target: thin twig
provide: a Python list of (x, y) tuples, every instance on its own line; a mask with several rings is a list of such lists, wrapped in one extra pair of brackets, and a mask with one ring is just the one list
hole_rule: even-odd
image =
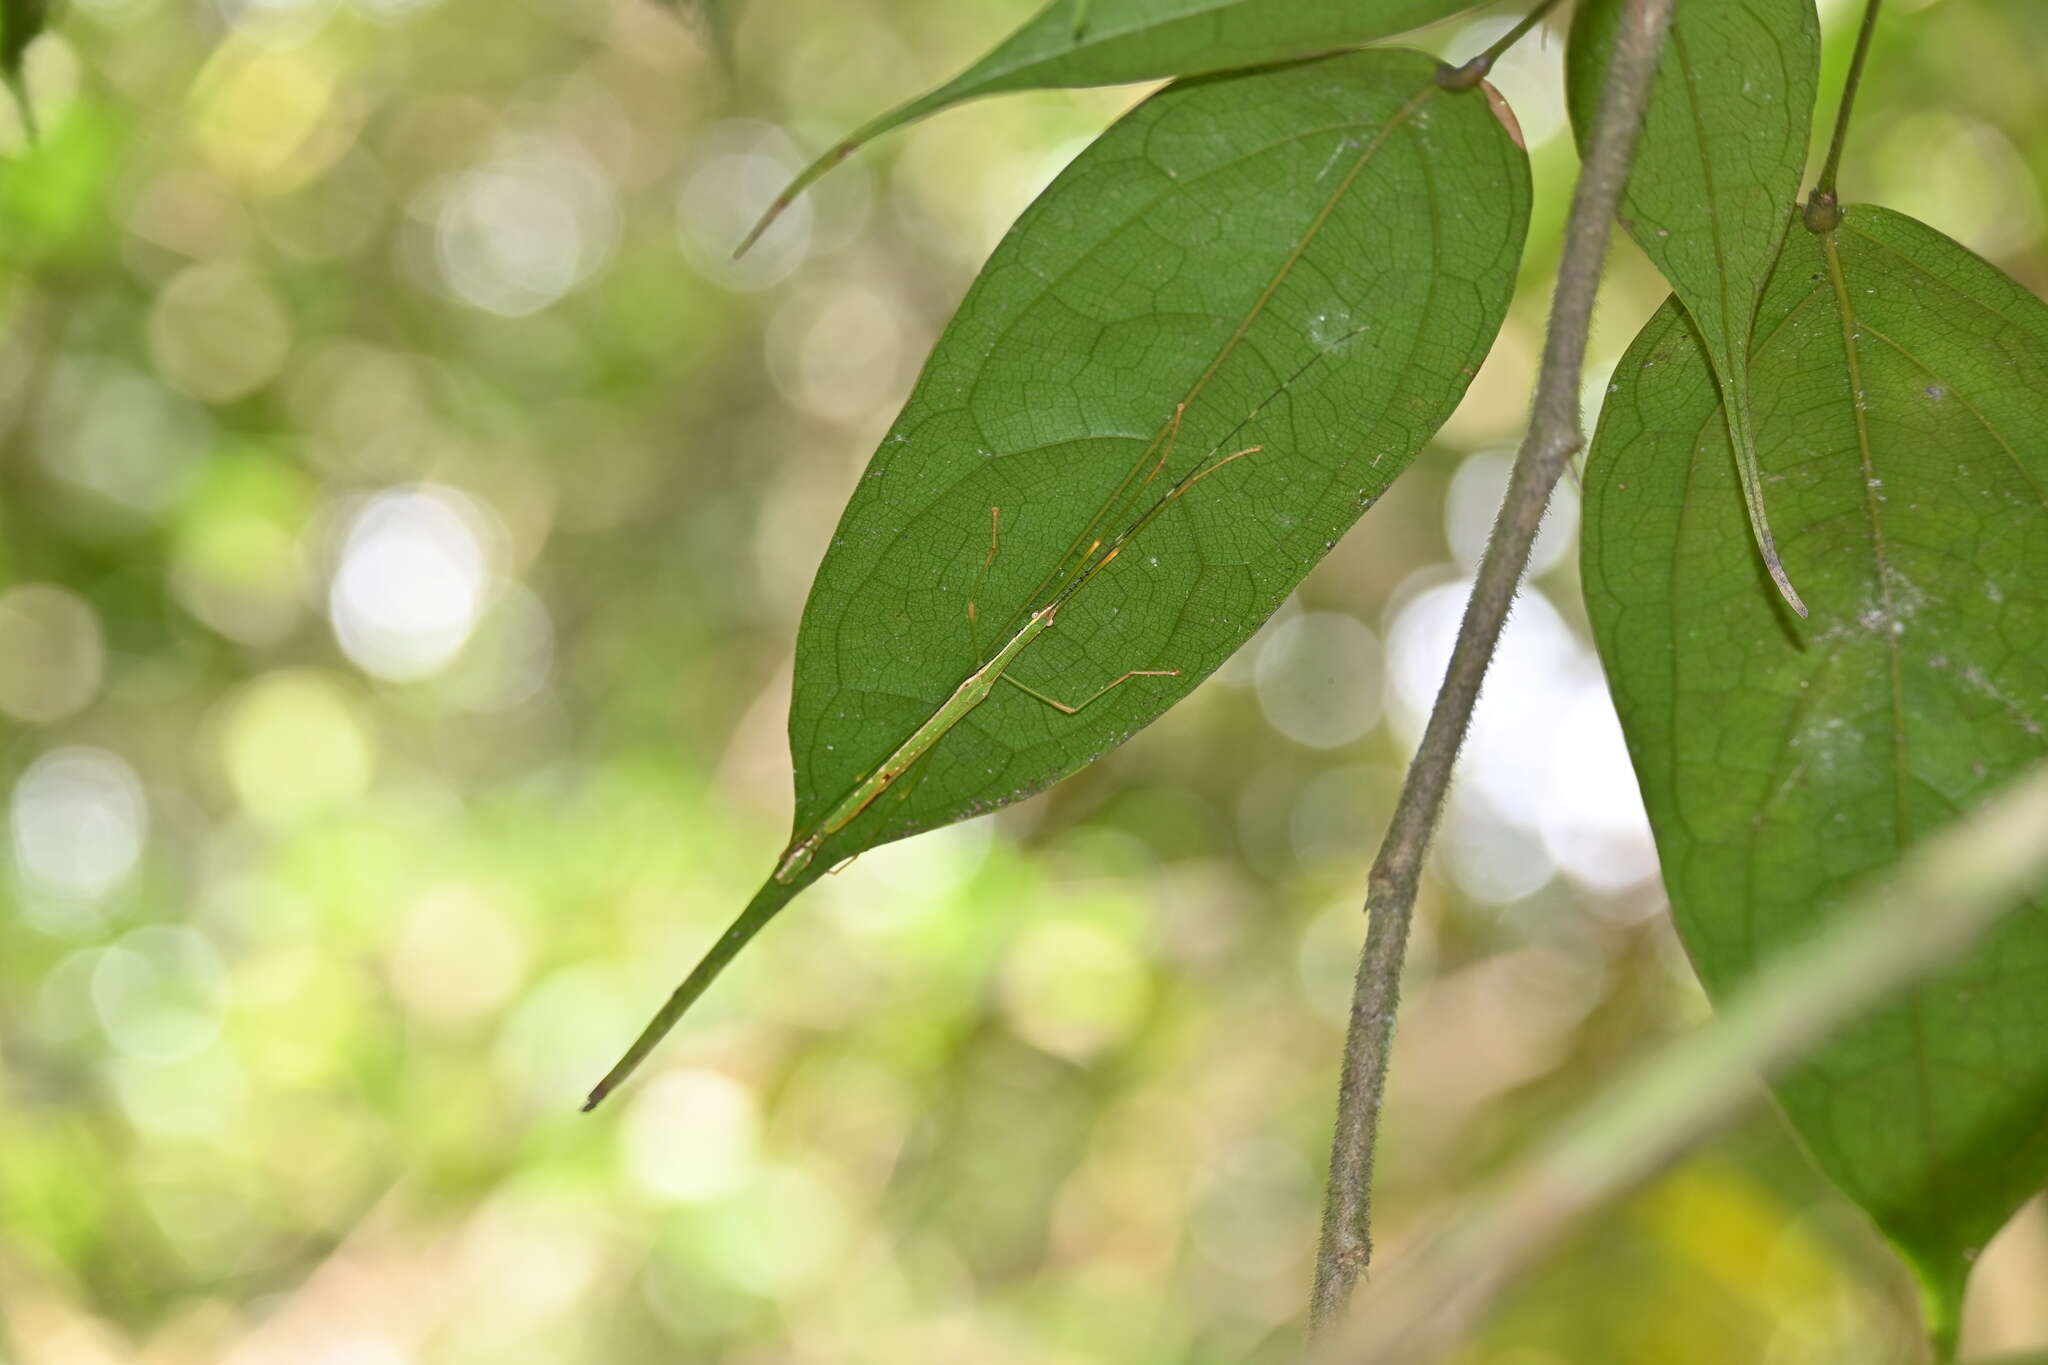
[(1323, 1359), (1348, 1365), (1421, 1365), (1461, 1341), (1493, 1298), (1580, 1220), (1640, 1186), (1691, 1146), (1745, 1112), (1762, 1095), (1759, 1078), (1799, 1059), (1840, 1026), (1891, 995), (1929, 976), (1970, 947), (2004, 914), (2023, 906), (2048, 877), (2048, 763), (2039, 763), (1973, 813), (1916, 847), (1888, 877), (1856, 897), (1809, 939), (1769, 960), (1704, 1029), (1669, 1043), (1561, 1128), (1563, 1133), (1450, 1218), (1375, 1284), (1371, 1312), (1333, 1339)]
[(1863, 25), (1855, 33), (1855, 53), (1849, 57), (1849, 75), (1841, 87), (1841, 104), (1835, 113), (1835, 133), (1827, 145), (1827, 162), (1821, 163), (1821, 177), (1812, 184), (1812, 193), (1835, 204), (1835, 174), (1841, 170), (1841, 150), (1849, 139), (1849, 115), (1855, 111), (1855, 92), (1864, 82), (1864, 59), (1870, 56), (1870, 40), (1878, 29), (1878, 6), (1883, 0), (1865, 0)]
[(1601, 269), (1674, 0), (1629, 0), (1615, 44), (1590, 145), (1566, 224), (1549, 329), (1529, 424), (1438, 696), (1369, 880), (1367, 934), (1352, 999), (1311, 1310), (1311, 1332), (1321, 1334), (1339, 1321), (1370, 1258), (1370, 1184), (1402, 968), (1419, 878), (1458, 752), (1550, 494), (1571, 455), (1585, 444), (1579, 406), (1583, 362)]
[(1517, 24), (1484, 51), (1455, 68), (1446, 65), (1438, 72), (1437, 80), (1440, 87), (1453, 93), (1473, 90), (1491, 71), (1497, 60), (1546, 17), (1560, 0), (1539, 0)]

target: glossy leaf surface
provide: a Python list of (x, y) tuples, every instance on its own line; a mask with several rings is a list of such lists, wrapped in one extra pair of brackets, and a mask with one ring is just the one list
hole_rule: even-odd
[(1398, 34), (1473, 7), (1474, 0), (1188, 0), (1056, 0), (952, 80), (875, 118), (817, 159), (792, 182), (748, 241), (808, 185), (868, 141), (953, 105), (984, 96), (1028, 89), (1102, 86), (1236, 69), (1329, 52)]
[[(1746, 360), (1759, 299), (1792, 218), (1808, 150), (1819, 62), (1819, 26), (1813, 0), (1688, 0), (1677, 7), (1660, 63), (1622, 213), (1622, 224), (1668, 281), (1697, 328), (1728, 402), (1724, 410), (1757, 543), (1767, 562), (1776, 565), (1766, 499), (1758, 482)], [(1582, 151), (1592, 128), (1607, 56), (1623, 11), (1622, 0), (1585, 0), (1575, 17), (1568, 53), (1568, 102)], [(1800, 601), (1787, 582), (1788, 602)]]
[[(1587, 602), (1653, 824), (1678, 925), (1710, 994), (1726, 992), (1776, 948), (1807, 933), (1853, 888), (2048, 749), (2048, 307), (1993, 268), (1928, 227), (1880, 208), (1856, 207), (1827, 238), (1796, 227), (1763, 299), (1750, 371), (1765, 482), (1786, 561), (1807, 591), (1813, 617), (1802, 623), (1783, 611), (1748, 542), (1709, 350), (1674, 302), (1652, 319), (1617, 370), (1588, 465), (1584, 557)], [(2048, 900), (2017, 914), (1964, 962), (1825, 1045), (1777, 1085), (1785, 1109), (1828, 1175), (1869, 1211), (1923, 1272), (1943, 1332), (1971, 1258), (2048, 1172)]]
[[(796, 792), (795, 836), (772, 876), (588, 1100), (594, 1106), (625, 1077), (764, 923), (825, 869), (865, 849), (1023, 800), (1123, 741), (1186, 694), (1246, 640), (1403, 469), (1451, 413), (1491, 345), (1512, 293), (1530, 201), (1526, 156), (1480, 95), (1441, 91), (1432, 57), (1376, 50), (1170, 87), (1147, 100), (1082, 153), (1020, 218), (968, 293), (846, 508), (814, 583), (799, 632), (790, 725)], [(997, 684), (962, 711), (962, 697), (988, 679)]]
[(1017, 801), (1071, 772), (1156, 717), (1235, 650), (1407, 464), (1455, 406), (1501, 323), (1521, 246), (1528, 198), (1526, 160), (1479, 97), (1438, 92), (1429, 57), (1387, 50), (1173, 87), (1147, 101), (1084, 153), (1023, 216), (970, 291), (851, 501), (817, 577), (800, 632), (791, 722), (799, 831), (809, 828), (1044, 601), (1050, 583), (1092, 540), (1112, 537), (1174, 480), (1224, 453), (1262, 446), (1207, 478), (1143, 533), (1019, 660), (1011, 675), (1053, 696), (1077, 700), (1131, 669), (1175, 669), (1179, 676), (1135, 679), (1070, 717), (1015, 688), (1000, 689), (825, 852), (836, 857)]

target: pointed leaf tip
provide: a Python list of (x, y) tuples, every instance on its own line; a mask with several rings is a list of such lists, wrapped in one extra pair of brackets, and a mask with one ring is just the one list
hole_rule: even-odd
[(1767, 568), (1785, 603), (1802, 619), (1809, 619), (1809, 612), (1803, 601), (1791, 583), (1779, 559), (1774, 554), (1767, 562)]
[[(1724, 411), (1757, 551), (1788, 606), (1801, 618), (1808, 616), (1772, 545), (1754, 433), (1747, 354), (1762, 291), (1787, 231), (1806, 159), (1819, 66), (1819, 23), (1813, 0), (1746, 0), (1736, 3), (1678, 6), (1660, 63), (1620, 221), (1665, 277), (1700, 335), (1727, 403)], [(1583, 151), (1594, 122), (1609, 52), (1626, 9), (1622, 0), (1583, 0), (1573, 20), (1567, 55), (1567, 95), (1575, 133)]]
[[(1930, 228), (1884, 209), (1851, 207), (1829, 234), (1790, 233), (1759, 308), (1747, 365), (1759, 453), (1798, 475), (1772, 485), (1772, 523), (1817, 601), (1814, 624), (1793, 629), (1760, 574), (1709, 345), (1677, 301), (1667, 302), (1617, 366), (1587, 466), (1582, 559), (1588, 612), (1649, 814), (1676, 923), (1711, 998), (1723, 998), (1768, 958), (1833, 914), (1860, 878), (1875, 877), (2048, 751), (2048, 582), (2037, 570), (2048, 524), (2048, 308), (2016, 282)], [(2037, 1006), (2048, 961), (2048, 896), (2036, 895), (1957, 964), (1838, 1032), (1773, 1085), (1819, 1166), (1873, 1217), (1922, 1277), (1935, 1338), (1949, 1330), (1975, 1253), (2048, 1176), (2048, 1023)]]
[(748, 252), (807, 188), (856, 150), (877, 131), (877, 125), (869, 125), (832, 147), (808, 164), (790, 181), (734, 249), (732, 259), (737, 260)]

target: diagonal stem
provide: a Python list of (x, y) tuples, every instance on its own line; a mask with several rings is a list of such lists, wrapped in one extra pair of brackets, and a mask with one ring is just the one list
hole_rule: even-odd
[(1551, 492), (1572, 454), (1584, 445), (1579, 395), (1592, 309), (1614, 218), (1627, 178), (1674, 0), (1628, 0), (1604, 86), (1597, 120), (1566, 225), (1546, 345), (1532, 407), (1532, 416), (1440, 690), (1370, 877), (1367, 902), (1368, 930), (1351, 1004), (1311, 1311), (1311, 1331), (1319, 1335), (1339, 1324), (1370, 1259), (1370, 1187), (1401, 975), (1419, 879), (1454, 764)]

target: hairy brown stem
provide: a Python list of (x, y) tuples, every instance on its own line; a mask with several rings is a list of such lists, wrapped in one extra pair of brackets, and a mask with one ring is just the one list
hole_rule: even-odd
[(1573, 453), (1584, 445), (1579, 396), (1592, 309), (1615, 215), (1625, 186), (1674, 0), (1629, 0), (1617, 38), (1590, 143), (1565, 229), (1549, 327), (1528, 429), (1475, 583), (1446, 674), (1370, 877), (1367, 898), (1368, 929), (1351, 1004), (1311, 1309), (1311, 1332), (1320, 1335), (1340, 1321), (1370, 1260), (1371, 1181), (1403, 963), (1419, 879), (1455, 761), (1552, 489)]

